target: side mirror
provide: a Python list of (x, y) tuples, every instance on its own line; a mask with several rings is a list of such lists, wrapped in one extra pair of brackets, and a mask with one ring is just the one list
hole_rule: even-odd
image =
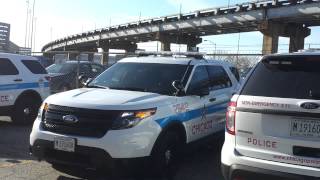
[(176, 91), (175, 95), (176, 94), (177, 95), (181, 95), (182, 91), (183, 93), (184, 87), (181, 81), (177, 80), (176, 80), (172, 82), (172, 85)]
[(172, 82), (172, 86), (176, 89), (174, 90), (180, 91), (184, 89), (182, 88), (184, 88), (182, 83), (180, 82), (182, 81), (176, 80)]
[(83, 87), (88, 87), (88, 85), (91, 81), (92, 83), (93, 78), (89, 78), (83, 83)]
[(88, 77), (84, 75), (80, 75), (78, 78), (79, 82), (82, 86), (85, 86), (86, 81), (87, 83)]

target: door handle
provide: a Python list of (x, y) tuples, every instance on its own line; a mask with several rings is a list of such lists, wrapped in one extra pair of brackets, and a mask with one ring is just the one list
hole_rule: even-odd
[(24, 81), (21, 79), (15, 79), (12, 81), (19, 82)]
[(212, 102), (216, 101), (216, 98), (210, 98), (209, 101)]

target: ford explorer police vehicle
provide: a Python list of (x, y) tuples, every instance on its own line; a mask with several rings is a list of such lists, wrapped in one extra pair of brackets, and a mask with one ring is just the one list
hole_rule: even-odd
[(225, 142), (223, 146), (221, 157), (222, 165), (222, 171), (226, 179), (320, 179), (320, 86), (319, 82), (320, 78), (320, 52), (309, 52), (306, 51), (297, 53), (270, 55), (263, 58), (250, 73), (240, 92), (233, 96), (228, 108), (226, 125)]
[(157, 172), (164, 172), (174, 161), (180, 148), (184, 145), (212, 134), (224, 131), (226, 107), (238, 83), (230, 68), (234, 68), (230, 64), (218, 61), (209, 61), (192, 57), (167, 56), (150, 55), (152, 56), (132, 57), (123, 59), (108, 69), (88, 84), (86, 88), (73, 90), (50, 96), (42, 105), (30, 136), (31, 153), (41, 160), (45, 160), (55, 166), (60, 164), (75, 165), (81, 165), (87, 167), (107, 167), (117, 162), (121, 164), (148, 159)]
[(43, 100), (48, 96), (50, 92), (48, 82), (48, 76), (46, 71), (41, 65), (35, 57), (25, 56), (14, 54), (0, 53), (0, 116), (11, 116), (13, 123), (24, 124), (32, 123), (36, 117), (39, 108)]

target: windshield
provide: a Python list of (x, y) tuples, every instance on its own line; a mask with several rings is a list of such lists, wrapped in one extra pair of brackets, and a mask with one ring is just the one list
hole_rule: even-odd
[[(175, 80), (182, 80), (187, 68), (187, 65), (171, 64), (147, 63), (117, 63), (104, 72), (93, 81), (89, 86), (102, 86), (107, 87), (111, 89), (116, 89), (137, 91), (150, 92), (167, 95), (174, 95), (175, 90), (172, 86), (172, 82)], [(189, 73), (188, 75), (184, 79), (188, 79)], [(187, 81), (185, 80), (184, 83)]]
[(48, 71), (46, 72), (51, 73), (63, 73), (63, 74), (72, 72), (76, 67), (77, 64), (67, 63), (63, 63), (65, 64), (53, 64), (45, 69)]

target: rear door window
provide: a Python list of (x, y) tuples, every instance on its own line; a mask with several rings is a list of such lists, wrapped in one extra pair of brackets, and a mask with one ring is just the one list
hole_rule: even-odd
[(231, 87), (232, 85), (231, 81), (227, 73), (222, 66), (207, 66), (208, 72), (209, 72), (210, 84), (210, 90), (215, 90), (227, 88)]
[(191, 91), (202, 89), (200, 88), (205, 88), (209, 86), (209, 77), (208, 72), (205, 66), (199, 66), (195, 68), (192, 78), (189, 85), (188, 92), (193, 92)]
[(9, 59), (5, 58), (0, 58), (0, 75), (18, 75), (19, 73), (16, 67), (15, 66)]
[(249, 78), (244, 87), (241, 93), (243, 95), (259, 96), (274, 97), (286, 98), (305, 99), (311, 99), (320, 100), (320, 83), (318, 83), (320, 78), (320, 56), (285, 56), (283, 57), (270, 57), (263, 60), (258, 64)]
[(34, 74), (47, 74), (46, 70), (45, 69), (38, 61), (32, 60), (22, 60), (22, 62), (25, 66), (28, 69)]

